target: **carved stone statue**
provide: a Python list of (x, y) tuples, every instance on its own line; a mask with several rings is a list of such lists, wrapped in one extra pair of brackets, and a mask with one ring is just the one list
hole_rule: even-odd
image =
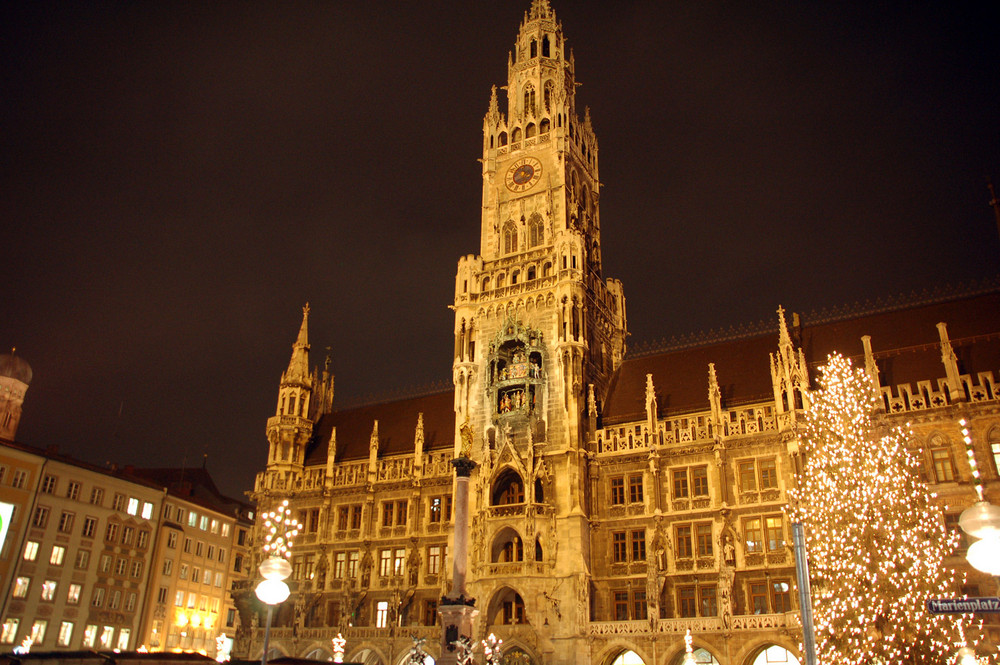
[(465, 421), (460, 429), (460, 434), (462, 443), (461, 446), (460, 456), (467, 458), (471, 456), (474, 439), (473, 430), (469, 423), (468, 417), (466, 417)]
[(734, 576), (734, 570), (731, 566), (723, 565), (719, 574), (718, 583), (720, 606), (720, 613), (725, 631), (731, 630), (732, 626), (733, 609), (732, 604), (732, 588)]

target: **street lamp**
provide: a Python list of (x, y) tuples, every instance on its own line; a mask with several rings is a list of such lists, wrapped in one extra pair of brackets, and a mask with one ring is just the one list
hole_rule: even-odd
[(980, 539), (969, 546), (966, 557), (969, 563), (976, 569), (994, 576), (1000, 576), (1000, 508), (986, 501), (967, 423), (963, 418), (960, 423), (979, 501), (961, 513), (959, 520), (959, 526), (972, 537)]
[(269, 646), (269, 636), (274, 606), (283, 602), (290, 596), (290, 590), (285, 580), (291, 573), (291, 566), (285, 559), (277, 557), (270, 557), (259, 565), (259, 570), (264, 579), (255, 587), (255, 593), (260, 600), (267, 605), (267, 612), (261, 664), (266, 665)]
[(290, 596), (290, 590), (285, 580), (292, 574), (292, 568), (286, 559), (290, 554), (293, 538), (298, 532), (299, 523), (291, 517), (291, 512), (288, 507), (288, 501), (284, 500), (277, 510), (263, 514), (264, 538), (263, 550), (268, 556), (260, 565), (258, 569), (264, 579), (255, 587), (255, 594), (268, 608), (265, 627), (261, 665), (266, 665), (269, 646), (269, 636), (274, 606), (284, 602)]

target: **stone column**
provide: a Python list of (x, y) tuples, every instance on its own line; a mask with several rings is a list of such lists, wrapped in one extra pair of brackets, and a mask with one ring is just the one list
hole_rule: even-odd
[(469, 514), (469, 482), (470, 474), (477, 464), (465, 455), (451, 461), (456, 470), (456, 487), (453, 505), (454, 511), (454, 540), (452, 588), (450, 592), (441, 599), (438, 609), (442, 627), (441, 655), (437, 662), (441, 665), (453, 665), (457, 662), (458, 650), (456, 644), (460, 636), (473, 640), (473, 621), (479, 612), (474, 608), (475, 599), (466, 596), (465, 584), (468, 564)]

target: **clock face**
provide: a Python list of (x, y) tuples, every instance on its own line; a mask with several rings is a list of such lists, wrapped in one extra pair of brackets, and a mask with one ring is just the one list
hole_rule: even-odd
[(535, 185), (540, 178), (542, 170), (542, 166), (540, 161), (531, 157), (524, 157), (515, 161), (509, 168), (505, 179), (507, 188), (513, 192), (523, 192)]

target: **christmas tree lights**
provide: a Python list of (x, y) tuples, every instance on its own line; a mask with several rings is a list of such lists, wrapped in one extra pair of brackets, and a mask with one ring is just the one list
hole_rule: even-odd
[(821, 371), (820, 386), (806, 415), (801, 443), (804, 459), (796, 489), (791, 491), (792, 518), (805, 524), (812, 585), (818, 659), (822, 663), (852, 665), (875, 663), (953, 663), (957, 648), (966, 645), (961, 623), (979, 625), (968, 615), (933, 615), (925, 608), (928, 598), (956, 597), (962, 578), (943, 561), (955, 548), (959, 535), (947, 532), (941, 511), (920, 476), (918, 455), (910, 447), (911, 432), (875, 419), (877, 397), (869, 376), (836, 354)]

